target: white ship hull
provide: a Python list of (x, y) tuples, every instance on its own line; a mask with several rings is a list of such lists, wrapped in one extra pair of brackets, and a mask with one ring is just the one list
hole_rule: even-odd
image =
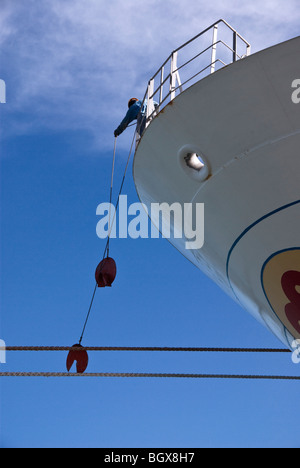
[[(133, 170), (136, 187), (139, 197), (150, 209), (151, 202), (160, 203), (205, 203), (205, 245), (199, 250), (186, 250), (185, 239), (170, 240), (178, 250), (211, 278), (235, 300), (266, 326), (287, 346), (291, 347), (293, 340), (300, 337), (300, 280), (298, 282), (300, 267), (300, 105), (292, 101), (292, 84), (300, 75), (299, 59), (300, 41), (299, 37), (238, 61), (203, 79), (179, 95), (156, 116), (146, 130), (136, 151)], [(184, 156), (189, 152), (194, 152), (202, 156), (210, 175), (205, 181), (197, 180), (197, 172), (184, 165)]]

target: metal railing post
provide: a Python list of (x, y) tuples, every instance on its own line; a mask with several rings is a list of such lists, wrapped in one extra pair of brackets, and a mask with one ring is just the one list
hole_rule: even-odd
[(149, 118), (152, 114), (154, 111), (153, 95), (154, 89), (154, 79), (153, 79), (151, 80), (150, 80), (148, 85), (147, 102), (147, 108), (146, 112), (147, 124)]
[(236, 62), (237, 60), (237, 34), (235, 30), (233, 33), (233, 62)]
[(171, 58), (171, 66), (170, 85), (170, 98), (171, 102), (176, 96), (176, 92), (175, 91), (176, 87), (177, 67), (177, 58), (178, 54), (177, 52), (173, 52)]
[(217, 45), (218, 33), (218, 24), (215, 24), (213, 28), (213, 33), (212, 48), (211, 67), (211, 74), (215, 72), (216, 54)]
[(164, 74), (164, 67), (161, 68), (160, 81), (160, 86), (159, 103), (159, 109), (160, 111), (160, 106), (162, 102), (163, 98), (163, 90)]

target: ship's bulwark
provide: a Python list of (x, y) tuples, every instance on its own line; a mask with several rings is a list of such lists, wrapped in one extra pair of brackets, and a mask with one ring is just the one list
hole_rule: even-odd
[[(294, 340), (300, 337), (300, 188), (300, 105), (295, 98), (295, 84), (300, 77), (299, 57), (300, 36), (241, 60), (205, 78), (176, 97), (151, 123), (144, 134), (136, 152), (133, 169), (136, 188), (141, 201), (148, 207), (153, 203), (205, 203), (205, 240), (202, 249), (190, 250), (185, 249), (185, 238), (171, 240), (176, 248), (210, 277), (234, 299), (274, 333), (286, 346), (291, 347)], [(183, 157), (188, 152), (197, 152), (209, 169), (207, 179), (202, 182), (192, 168), (185, 169)]]

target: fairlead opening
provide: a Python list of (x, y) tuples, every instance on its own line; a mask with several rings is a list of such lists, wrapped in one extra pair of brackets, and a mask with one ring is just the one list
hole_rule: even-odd
[(209, 163), (207, 159), (199, 149), (192, 145), (186, 145), (180, 149), (178, 153), (179, 163), (183, 171), (191, 178), (200, 182), (205, 181), (209, 177), (210, 173), (210, 167)]
[(204, 163), (200, 156), (196, 153), (188, 153), (184, 158), (186, 162), (187, 166), (199, 172), (204, 166)]

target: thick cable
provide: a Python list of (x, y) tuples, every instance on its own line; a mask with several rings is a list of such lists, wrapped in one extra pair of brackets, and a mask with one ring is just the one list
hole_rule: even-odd
[(300, 380), (300, 376), (263, 375), (243, 375), (221, 374), (190, 374), (168, 373), (86, 373), (80, 374), (76, 373), (42, 372), (4, 372), (0, 373), (0, 377), (113, 377), (146, 378), (179, 378), (202, 379), (238, 379), (275, 380)]
[(142, 351), (147, 352), (151, 351), (164, 352), (228, 352), (232, 353), (236, 352), (245, 353), (290, 353), (292, 350), (285, 348), (228, 348), (206, 347), (126, 347), (92, 346), (80, 347), (80, 348), (64, 346), (7, 346), (5, 348), (0, 346), (0, 350), (11, 351), (68, 351), (72, 350), (85, 351)]

